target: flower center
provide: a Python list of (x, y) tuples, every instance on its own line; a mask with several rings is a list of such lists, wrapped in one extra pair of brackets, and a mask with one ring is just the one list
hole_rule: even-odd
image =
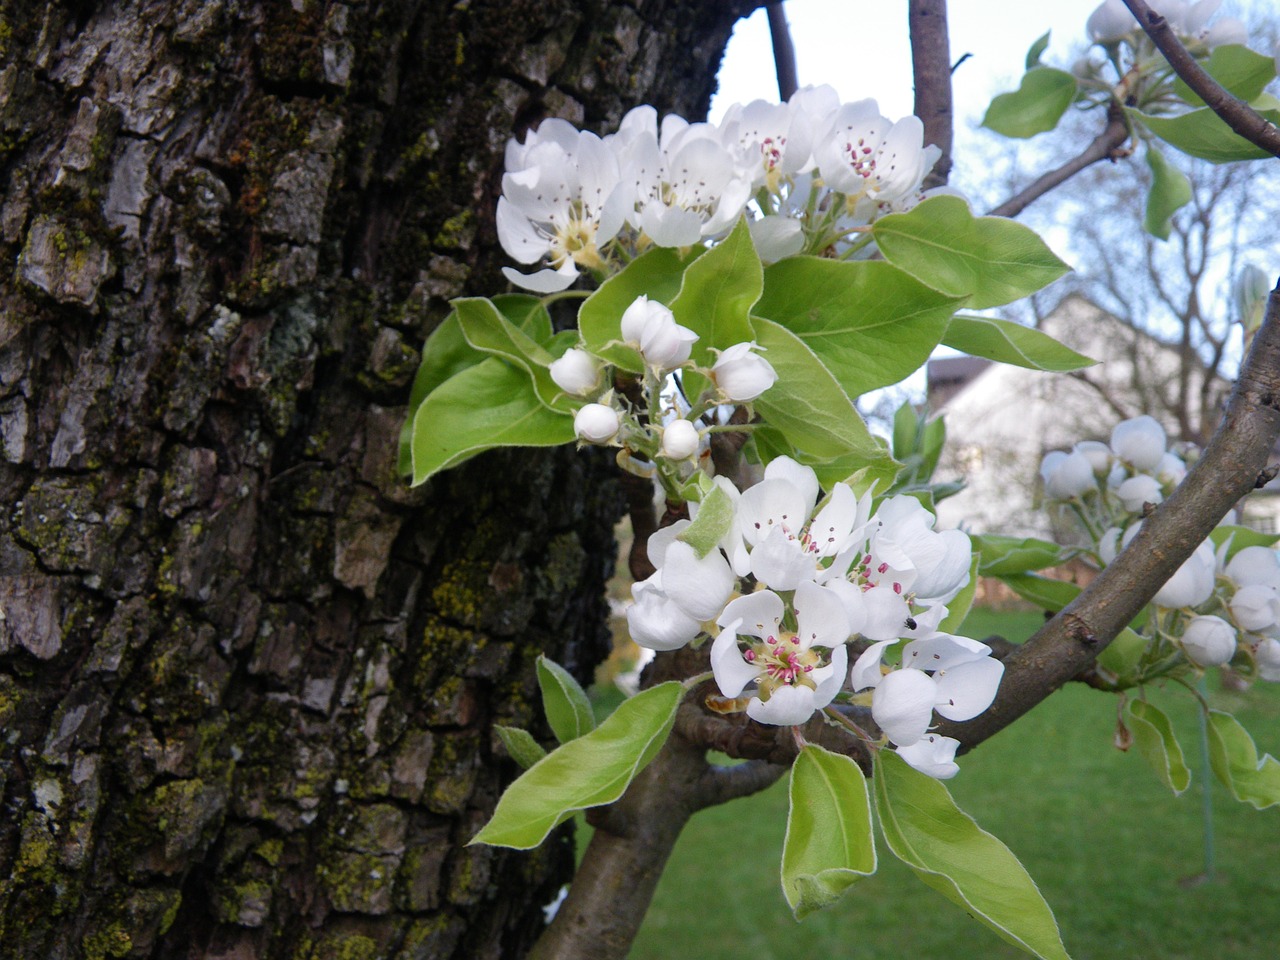
[(758, 667), (760, 672), (757, 682), (762, 702), (779, 687), (786, 685), (803, 685), (813, 689), (816, 685), (810, 675), (821, 660), (817, 651), (810, 649), (802, 649), (798, 637), (791, 633), (784, 633), (779, 636), (769, 635), (762, 641), (755, 642), (743, 654), (745, 659)]

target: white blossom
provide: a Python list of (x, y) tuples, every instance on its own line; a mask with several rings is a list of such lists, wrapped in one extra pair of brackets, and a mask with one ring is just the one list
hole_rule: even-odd
[(605, 444), (614, 439), (620, 429), (620, 420), (618, 412), (610, 406), (599, 403), (588, 403), (578, 410), (574, 418), (574, 432), (582, 441), (598, 444)]
[(777, 381), (777, 374), (768, 361), (754, 351), (761, 349), (753, 342), (735, 344), (722, 351), (712, 368), (710, 376), (725, 399), (737, 403), (745, 403), (756, 399)]
[(660, 372), (673, 369), (689, 359), (693, 344), (699, 336), (687, 328), (677, 324), (670, 308), (643, 295), (636, 298), (623, 313), (620, 323), (622, 340), (640, 351), (646, 363)]
[(1166, 451), (1166, 434), (1164, 428), (1151, 416), (1143, 415), (1120, 422), (1112, 431), (1110, 446), (1118, 459), (1125, 461), (1138, 472), (1150, 472), (1157, 469)]
[(600, 386), (602, 374), (601, 364), (589, 352), (576, 348), (571, 348), (549, 365), (549, 374), (554, 382), (567, 393), (579, 396), (585, 396), (591, 394)]
[(1181, 638), (1181, 645), (1188, 658), (1194, 663), (1202, 667), (1210, 667), (1222, 665), (1230, 661), (1234, 655), (1237, 644), (1235, 627), (1218, 616), (1196, 616), (1190, 620)]
[(676, 419), (665, 426), (662, 432), (661, 455), (671, 460), (686, 460), (698, 453), (701, 437), (697, 428), (691, 421), (684, 419)]
[(1052, 451), (1044, 456), (1039, 470), (1045, 487), (1045, 495), (1052, 500), (1071, 500), (1098, 489), (1093, 462), (1086, 453), (1077, 450), (1070, 453)]

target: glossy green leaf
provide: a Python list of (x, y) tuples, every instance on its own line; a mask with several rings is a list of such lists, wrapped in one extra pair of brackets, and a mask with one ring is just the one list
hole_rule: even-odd
[(850, 398), (898, 382), (922, 366), (937, 345), (960, 299), (939, 292), (931, 285), (884, 261), (842, 261), (812, 257), (792, 257), (769, 266), (764, 273), (764, 292), (753, 313), (777, 322), (795, 334), (826, 364)]
[(547, 751), (537, 742), (529, 732), (524, 729), (494, 724), (494, 728), (511, 758), (523, 769), (529, 769), (546, 755)]
[(544, 656), (539, 656), (536, 663), (537, 676), (542, 695), (543, 705), (550, 726), (558, 741), (562, 744), (588, 733), (595, 728), (594, 714), (586, 693), (573, 676), (561, 666)]
[(727, 237), (685, 269), (682, 286), (670, 305), (677, 322), (698, 334), (699, 340), (693, 344), (691, 358), (698, 363), (709, 367), (716, 360), (711, 348), (721, 349), (753, 339), (750, 318), (751, 308), (759, 300), (763, 287), (763, 268), (752, 242), (745, 218), (740, 220)]
[(490, 357), (479, 364), (463, 370), (435, 389), (421, 403), (414, 417), (411, 442), (413, 485), (420, 484), (439, 471), (450, 468), (483, 451), (502, 446), (552, 446), (574, 441), (573, 417), (550, 410), (538, 399), (528, 374), (496, 357)]
[(677, 535), (677, 539), (688, 543), (699, 558), (703, 558), (714, 549), (732, 526), (735, 514), (735, 506), (727, 493), (720, 486), (713, 486), (698, 504), (696, 515), (690, 525)]
[[(1270, 158), (1271, 154), (1237, 134), (1209, 108), (1203, 107), (1175, 117), (1154, 117), (1132, 108), (1127, 109), (1130, 116), (1144, 125), (1165, 142), (1191, 156), (1217, 163)], [(1272, 109), (1258, 112), (1273, 124), (1280, 125), (1280, 111)]]
[(852, 457), (859, 462), (850, 465), (849, 473), (858, 466), (874, 463), (887, 470), (893, 464), (883, 446), (871, 435), (853, 403), (829, 369), (797, 335), (771, 320), (756, 318), (754, 322), (755, 340), (764, 348), (769, 361), (778, 375), (778, 381), (753, 403), (755, 408), (770, 425), (780, 431), (795, 449), (821, 461)]
[(1005, 304), (1037, 291), (1064, 274), (1068, 268), (1033, 230), (1012, 220), (991, 216), (974, 217), (965, 201), (957, 196), (941, 195), (927, 199), (908, 212), (881, 217), (873, 226), (874, 237), (885, 258), (927, 285), (952, 297), (969, 297), (969, 307), (983, 308)]
[(1229, 713), (1213, 710), (1209, 714), (1210, 755), (1211, 767), (1218, 778), (1240, 802), (1248, 803), (1260, 810), (1280, 803), (1280, 762), (1268, 754), (1258, 757), (1256, 745), (1247, 730)]
[(644, 371), (643, 361), (638, 351), (614, 342), (620, 340), (620, 320), (625, 311), (639, 295), (669, 305), (680, 289), (685, 269), (703, 250), (699, 247), (683, 256), (677, 250), (666, 248), (654, 249), (635, 259), (617, 274), (607, 280), (584, 301), (579, 311), (578, 322), (583, 341), (590, 352), (625, 370), (637, 373)]
[(454, 301), (455, 311), (467, 342), (476, 349), (488, 354), (497, 356), (522, 369), (529, 375), (537, 398), (550, 409), (565, 412), (571, 411), (575, 401), (564, 393), (551, 378), (548, 367), (555, 358), (549, 350), (519, 328), (504, 316), (491, 301), (483, 298), (467, 298)]
[(982, 559), (980, 571), (982, 575), (997, 577), (1053, 567), (1062, 562), (1066, 551), (1057, 544), (1035, 538), (1022, 538), (992, 534), (980, 535), (971, 535), (974, 551), (981, 551)]
[(1011, 851), (957, 807), (943, 783), (913, 769), (892, 750), (877, 751), (874, 781), (876, 807), (884, 837), (892, 852), (911, 867), (919, 878), (1012, 944), (1043, 960), (1069, 960), (1053, 915), (1029, 874)]
[(1180, 795), (1190, 784), (1191, 774), (1168, 717), (1154, 705), (1142, 700), (1131, 700), (1127, 702), (1125, 714), (1126, 724), (1133, 736), (1134, 743), (1143, 757), (1162, 783), (1176, 795)]
[[(1228, 44), (1215, 47), (1208, 58), (1200, 64), (1220, 85), (1234, 96), (1246, 102), (1253, 102), (1276, 75), (1276, 66), (1274, 58), (1261, 54), (1242, 45)], [(1191, 106), (1204, 106), (1204, 101), (1180, 78), (1174, 78), (1174, 92)]]
[(1237, 525), (1220, 525), (1210, 532), (1209, 536), (1216, 550), (1229, 540), (1226, 557), (1229, 561), (1238, 551), (1248, 546), (1259, 546), (1270, 547), (1280, 541), (1280, 534), (1262, 533), (1253, 529)]
[(981, 558), (975, 548), (970, 567), (968, 582), (951, 601), (947, 603), (947, 615), (939, 625), (939, 632), (953, 634), (958, 633), (973, 604), (979, 583), (979, 566)]
[(1160, 239), (1167, 240), (1171, 231), (1171, 219), (1175, 212), (1193, 199), (1190, 182), (1183, 172), (1170, 164), (1161, 152), (1153, 146), (1148, 146), (1145, 159), (1153, 175), (1146, 200), (1144, 226), (1147, 232)]
[(789, 788), (790, 805), (781, 863), (782, 888), (797, 921), (835, 902), (858, 880), (875, 872), (877, 863), (872, 829), (870, 803), (865, 777), (854, 760), (812, 744), (805, 744), (792, 766)]
[(1030, 369), (1059, 372), (1081, 369), (1096, 364), (1095, 360), (1078, 353), (1041, 331), (1015, 322), (997, 318), (968, 315), (956, 315), (951, 321), (942, 340), (944, 344), (971, 355)]
[(1035, 67), (1040, 65), (1041, 57), (1047, 48), (1051, 35), (1051, 31), (1047, 31), (1032, 44), (1027, 53), (1025, 59), (1025, 69), (1030, 70)]
[(1148, 640), (1126, 626), (1099, 654), (1096, 661), (1099, 674), (1117, 689), (1125, 689), (1136, 685), (1139, 681), (1139, 667), (1149, 644)]
[(578, 810), (611, 803), (619, 798), (636, 775), (652, 760), (669, 735), (684, 688), (680, 683), (669, 680), (626, 700), (592, 732), (563, 744), (525, 772), (505, 790), (491, 819), (470, 842), (524, 849), (535, 847), (558, 825)]
[(863, 454), (852, 454), (832, 459), (816, 457), (796, 448), (781, 432), (767, 424), (761, 424), (752, 433), (751, 446), (755, 449), (756, 459), (765, 464), (784, 454), (813, 469), (822, 488), (829, 489), (836, 483), (847, 482), (859, 497), (871, 489), (882, 493), (892, 487), (901, 469), (901, 464), (893, 460), (886, 444), (873, 436), (872, 440), (878, 445), (879, 457), (868, 464)]
[(1058, 612), (1070, 603), (1081, 591), (1081, 587), (1073, 583), (1048, 578), (1029, 573), (1005, 575), (999, 578), (1024, 599), (1048, 611)]
[(1076, 78), (1070, 73), (1059, 69), (1042, 66), (1033, 66), (1024, 74), (1018, 90), (998, 95), (992, 100), (981, 124), (1003, 135), (1016, 138), (1026, 138), (1054, 129), (1076, 96), (1077, 88)]

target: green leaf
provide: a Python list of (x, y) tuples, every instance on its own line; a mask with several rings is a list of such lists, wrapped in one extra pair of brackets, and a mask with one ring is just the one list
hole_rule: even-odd
[(498, 734), (509, 756), (522, 768), (527, 770), (544, 757), (547, 752), (533, 737), (529, 732), (524, 729), (494, 724), (494, 729)]
[[(1132, 108), (1127, 108), (1131, 117), (1145, 125), (1158, 137), (1183, 152), (1195, 157), (1217, 163), (1270, 158), (1271, 154), (1237, 134), (1209, 108), (1205, 107), (1174, 117), (1154, 117)], [(1280, 125), (1280, 111), (1271, 109), (1259, 111), (1262, 116), (1273, 124)]]
[(731, 527), (735, 516), (735, 507), (728, 494), (720, 486), (714, 486), (699, 503), (693, 522), (676, 538), (689, 544), (700, 559), (706, 557), (709, 552), (714, 549)]
[(1053, 915), (1036, 885), (1015, 855), (999, 840), (985, 831), (956, 806), (943, 783), (913, 769), (893, 751), (879, 750), (877, 754), (874, 783), (876, 807), (884, 837), (893, 853), (910, 866), (921, 879), (1010, 943), (1043, 960), (1069, 960)]
[(1001, 305), (1033, 293), (1064, 274), (1068, 268), (1032, 229), (1009, 219), (988, 216), (974, 218), (966, 202), (957, 196), (941, 195), (927, 199), (908, 212), (881, 217), (873, 226), (873, 235), (884, 257), (932, 288), (954, 297), (970, 297), (969, 306), (977, 309)]
[(1001, 94), (993, 99), (981, 124), (1003, 135), (1016, 138), (1026, 138), (1054, 129), (1076, 96), (1077, 80), (1071, 73), (1059, 69), (1042, 66), (1032, 66), (1024, 75), (1017, 91)]
[(901, 467), (890, 455), (884, 441), (872, 437), (879, 447), (879, 458), (868, 464), (863, 454), (852, 454), (832, 459), (816, 457), (797, 449), (782, 432), (767, 424), (761, 424), (752, 433), (752, 438), (749, 442), (755, 451), (756, 459), (765, 464), (780, 456), (787, 456), (813, 469), (822, 488), (829, 489), (836, 483), (847, 482), (859, 497), (872, 488), (882, 493), (892, 487)]
[(1280, 803), (1280, 762), (1268, 754), (1259, 759), (1256, 746), (1250, 734), (1231, 714), (1211, 709), (1209, 714), (1210, 762), (1214, 773), (1238, 801), (1248, 803), (1260, 810)]
[(550, 726), (558, 741), (562, 744), (586, 734), (595, 728), (594, 714), (586, 693), (571, 674), (558, 664), (544, 656), (539, 656), (536, 663), (537, 676), (542, 696), (544, 709)]
[(755, 318), (755, 340), (766, 350), (769, 361), (778, 375), (778, 381), (754, 402), (754, 407), (770, 425), (780, 431), (794, 448), (823, 462), (851, 456), (859, 462), (846, 472), (864, 464), (877, 464), (885, 470), (892, 462), (882, 445), (871, 435), (853, 403), (827, 367), (799, 337), (779, 324), (765, 318)]
[(1176, 795), (1180, 795), (1190, 784), (1191, 774), (1168, 717), (1154, 705), (1142, 700), (1129, 700), (1126, 706), (1126, 722), (1140, 753), (1156, 774), (1159, 780)]
[(968, 315), (956, 315), (951, 321), (942, 340), (944, 344), (971, 355), (1030, 369), (1059, 372), (1082, 369), (1098, 362), (1078, 353), (1041, 331), (1015, 322), (996, 318)]
[(984, 535), (971, 535), (974, 550), (981, 552), (982, 560), (980, 569), (981, 575), (998, 577), (1056, 566), (1064, 560), (1064, 550), (1057, 544), (1035, 538), (1020, 538), (1002, 535), (988, 534)]
[(943, 416), (937, 416), (926, 421), (924, 426), (920, 452), (922, 457), (922, 463), (919, 476), (922, 481), (930, 481), (937, 467), (945, 441), (946, 435), (945, 420)]
[(1058, 612), (1071, 602), (1081, 591), (1081, 587), (1073, 583), (1039, 576), (1034, 574), (1024, 574), (1004, 575), (999, 578), (1024, 599), (1048, 611)]
[(1099, 653), (1096, 662), (1105, 679), (1112, 683), (1118, 689), (1125, 689), (1136, 685), (1139, 680), (1139, 668), (1148, 647), (1148, 640), (1127, 626)]
[(414, 417), (411, 441), (413, 484), (418, 485), (439, 471), (450, 468), (483, 451), (502, 446), (551, 446), (574, 441), (573, 417), (550, 410), (538, 399), (528, 374), (495, 357), (490, 357), (481, 363), (463, 370), (432, 391), (420, 405)]
[(1237, 525), (1220, 525), (1210, 532), (1209, 536), (1214, 546), (1215, 551), (1230, 539), (1230, 544), (1225, 558), (1229, 560), (1240, 550), (1248, 546), (1259, 546), (1270, 547), (1280, 541), (1280, 534), (1267, 534), (1245, 527)]
[(789, 788), (789, 811), (781, 864), (783, 892), (797, 920), (834, 903), (858, 880), (875, 872), (877, 863), (872, 830), (870, 804), (865, 778), (854, 760), (807, 743), (792, 766)]
[(551, 378), (548, 368), (555, 357), (544, 347), (502, 315), (491, 301), (483, 298), (468, 298), (455, 301), (454, 306), (464, 335), (471, 346), (487, 354), (495, 355), (522, 369), (528, 374), (538, 399), (551, 410), (568, 412), (576, 402), (560, 389)]
[[(1215, 47), (1208, 58), (1200, 64), (1220, 85), (1234, 96), (1246, 102), (1253, 102), (1276, 75), (1275, 59), (1256, 52), (1243, 45), (1230, 44)], [(1198, 107), (1206, 104), (1180, 77), (1174, 80), (1174, 92), (1190, 105)]]
[(776, 322), (793, 332), (826, 364), (851, 398), (901, 380), (922, 366), (938, 344), (959, 299), (939, 292), (926, 280), (914, 278), (901, 269), (883, 261), (842, 261), (812, 257), (791, 257), (770, 266), (764, 272), (764, 292), (753, 313)]
[(1051, 31), (1048, 31), (1036, 40), (1028, 50), (1025, 59), (1025, 69), (1030, 70), (1035, 67), (1040, 65), (1040, 58), (1046, 49), (1050, 41)]
[(1152, 173), (1152, 179), (1146, 201), (1144, 227), (1148, 233), (1162, 240), (1167, 240), (1171, 230), (1171, 219), (1174, 213), (1192, 199), (1192, 189), (1189, 180), (1183, 172), (1170, 164), (1160, 151), (1149, 145), (1146, 154), (1146, 162)]
[(942, 633), (957, 633), (971, 609), (979, 583), (979, 566), (981, 558), (976, 547), (971, 562), (968, 582), (947, 605), (948, 612), (938, 629)]
[(669, 735), (684, 688), (679, 682), (669, 680), (626, 700), (592, 732), (565, 743), (534, 765), (509, 786), (500, 799), (491, 819), (470, 842), (526, 849), (539, 845), (554, 828), (578, 810), (611, 803), (618, 799), (635, 776), (652, 760)]
[(714, 363), (712, 348), (721, 349), (753, 339), (749, 316), (753, 305), (759, 300), (763, 286), (763, 268), (751, 240), (746, 221), (743, 217), (726, 238), (688, 266), (679, 292), (670, 305), (677, 322), (698, 334), (699, 340), (693, 345), (691, 359), (707, 367)]
[(679, 292), (685, 268), (703, 251), (700, 246), (682, 256), (676, 249), (656, 248), (635, 259), (617, 274), (607, 280), (583, 302), (578, 315), (579, 329), (587, 349), (608, 362), (634, 373), (643, 373), (643, 360), (637, 350), (617, 344), (608, 345), (621, 339), (620, 320), (625, 311), (640, 295), (668, 306)]
[(911, 400), (905, 400), (895, 413), (893, 425), (892, 450), (895, 457), (903, 462), (908, 456), (916, 451), (916, 444), (920, 423), (920, 417)]

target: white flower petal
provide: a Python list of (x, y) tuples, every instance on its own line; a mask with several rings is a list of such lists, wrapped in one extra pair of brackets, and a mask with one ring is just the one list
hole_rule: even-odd
[(988, 656), (959, 664), (933, 676), (937, 686), (937, 699), (934, 707), (941, 716), (954, 721), (962, 721), (971, 719), (986, 710), (994, 699), (1004, 672), (1003, 663)]
[(688, 614), (697, 620), (704, 621), (718, 616), (733, 593), (736, 579), (727, 562), (718, 550), (713, 548), (705, 557), (699, 559), (691, 545), (677, 540), (667, 548), (663, 570), (663, 582), (666, 593)]
[(881, 662), (885, 649), (896, 642), (896, 640), (884, 640), (872, 644), (859, 656), (850, 673), (850, 688), (855, 692), (877, 686), (885, 676), (881, 669)]
[(710, 656), (713, 673), (718, 687), (724, 697), (737, 697), (748, 684), (754, 682), (760, 675), (760, 669), (745, 660), (738, 645), (737, 633), (738, 625), (731, 621), (714, 641)]
[(953, 761), (956, 751), (960, 744), (958, 740), (933, 734), (928, 734), (912, 745), (898, 747), (897, 753), (913, 768), (936, 779), (950, 779), (959, 772), (959, 766)]
[(934, 680), (921, 671), (912, 669), (898, 669), (883, 677), (875, 689), (872, 702), (872, 716), (886, 736), (897, 746), (907, 746), (916, 742), (926, 733), (937, 697), (937, 687)]
[(729, 629), (728, 624), (736, 623), (735, 629), (744, 634), (762, 639), (779, 634), (784, 608), (781, 598), (771, 591), (765, 590), (740, 597), (733, 600), (725, 607), (717, 622), (725, 630)]
[(837, 594), (810, 581), (799, 583), (796, 590), (794, 604), (797, 614), (798, 627), (797, 636), (804, 650), (814, 646), (840, 648), (849, 637), (850, 631), (843, 603)]
[(748, 716), (760, 723), (782, 726), (802, 724), (811, 718), (817, 707), (814, 690), (804, 685), (783, 685), (775, 690), (766, 702), (754, 697), (748, 704), (747, 711)]

